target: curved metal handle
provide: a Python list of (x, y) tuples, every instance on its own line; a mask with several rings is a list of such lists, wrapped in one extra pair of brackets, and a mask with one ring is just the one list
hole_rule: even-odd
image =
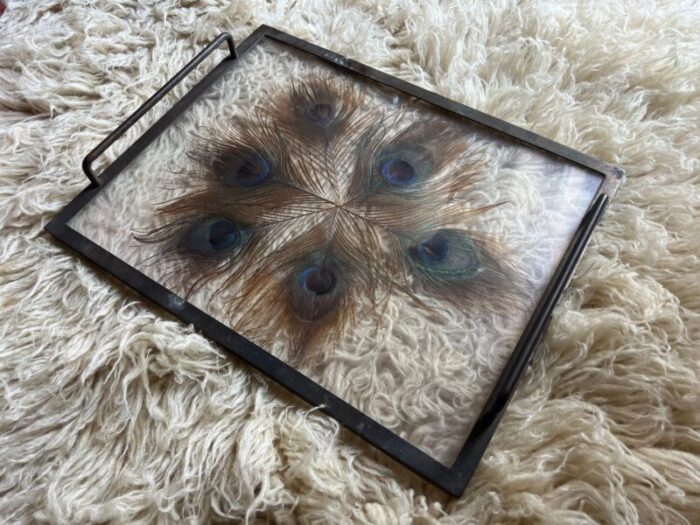
[(83, 159), (82, 167), (85, 174), (90, 181), (92, 186), (99, 186), (100, 183), (92, 168), (92, 163), (108, 148), (130, 128), (159, 101), (166, 95), (206, 58), (226, 40), (230, 53), (230, 58), (236, 58), (235, 44), (232, 36), (228, 33), (222, 33), (201, 51), (154, 94), (92, 150)]

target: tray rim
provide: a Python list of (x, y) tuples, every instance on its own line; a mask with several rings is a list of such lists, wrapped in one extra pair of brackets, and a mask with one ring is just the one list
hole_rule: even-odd
[[(569, 281), (592, 232), (624, 178), (624, 170), (500, 119), (484, 113), (266, 25), (261, 25), (236, 48), (236, 52), (222, 60), (98, 176), (99, 185), (92, 184), (83, 190), (46, 224), (45, 230), (61, 242), (183, 322), (191, 324), (202, 334), (311, 405), (318, 408), (389, 457), (456, 498), (462, 494), (477, 467), (514, 392), (520, 378), (543, 335), (551, 312)], [(452, 465), (447, 466), (402, 438), (297, 370), (237, 333), (71, 228), (68, 223), (77, 213), (113, 180), (210, 86), (242, 56), (266, 38), (288, 45), (311, 54), (344, 70), (368, 78), (474, 122), (503, 135), (602, 175), (603, 181), (563, 255), (555, 272), (545, 289), (474, 425)]]

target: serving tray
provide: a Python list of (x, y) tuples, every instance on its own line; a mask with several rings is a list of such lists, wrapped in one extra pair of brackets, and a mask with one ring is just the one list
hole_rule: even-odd
[[(316, 406), (387, 455), (452, 495), (460, 495), (474, 472), (586, 244), (623, 177), (623, 171), (540, 136), (275, 29), (262, 25), (236, 48), (230, 34), (220, 35), (84, 158), (83, 170), (91, 183), (45, 227), (56, 238), (310, 404)], [(98, 176), (91, 167), (106, 150), (207, 57), (226, 42), (228, 55)]]

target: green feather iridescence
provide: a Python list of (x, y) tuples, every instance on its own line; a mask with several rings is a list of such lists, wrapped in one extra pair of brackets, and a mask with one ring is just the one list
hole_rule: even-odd
[(479, 250), (473, 241), (462, 232), (454, 230), (444, 229), (429, 234), (419, 240), (409, 248), (409, 253), (416, 266), (422, 270), (448, 277), (454, 277), (469, 278), (478, 272), (480, 268)]

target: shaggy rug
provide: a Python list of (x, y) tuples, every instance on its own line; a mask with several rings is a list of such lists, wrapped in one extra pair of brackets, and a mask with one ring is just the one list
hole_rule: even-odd
[[(4, 523), (174, 523), (237, 522), (260, 523), (700, 523), (700, 168), (700, 9), (692, 2), (496, 2), (465, 5), (432, 1), (267, 2), (208, 0), (153, 2), (98, 0), (17, 2), (0, 15), (0, 225), (0, 520)], [(220, 31), (230, 31), (238, 42), (263, 22), (625, 168), (628, 178), (598, 229), (495, 436), (462, 499), (450, 499), (263, 378), (53, 241), (42, 227), (87, 184), (79, 166), (84, 155)], [(130, 137), (155, 119), (151, 115)]]

